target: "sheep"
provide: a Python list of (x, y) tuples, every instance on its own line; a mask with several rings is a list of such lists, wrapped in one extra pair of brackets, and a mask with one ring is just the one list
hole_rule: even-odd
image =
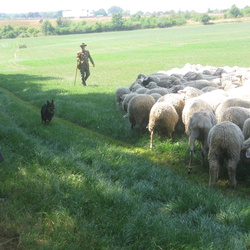
[(154, 82), (152, 81), (148, 83), (145, 87), (145, 88), (149, 89), (153, 89), (158, 88), (160, 87)]
[(217, 68), (215, 72), (212, 74), (215, 76), (219, 76), (220, 78), (222, 74), (226, 72), (225, 69), (221, 68)]
[(250, 118), (250, 109), (245, 108), (241, 107), (230, 107), (225, 110), (221, 118), (221, 122), (224, 121), (229, 121), (237, 125), (241, 130), (243, 129), (243, 125), (245, 121), (249, 118)]
[(131, 92), (135, 92), (139, 89), (143, 88), (144, 87), (137, 82), (136, 82), (132, 84), (129, 89), (130, 89)]
[(200, 97), (201, 98), (209, 103), (212, 107), (214, 111), (214, 113), (220, 103), (224, 101), (228, 98), (227, 96), (227, 92), (223, 90), (219, 89), (215, 90), (214, 91), (201, 94)]
[(248, 139), (244, 141), (242, 150), (245, 150), (245, 155), (248, 160), (250, 157), (250, 138), (248, 138)]
[(158, 102), (167, 102), (174, 106), (174, 107), (176, 110), (181, 120), (182, 114), (182, 112), (185, 104), (185, 100), (184, 96), (179, 94), (171, 93), (172, 94), (167, 94), (158, 99), (157, 103)]
[(246, 108), (250, 108), (250, 100), (244, 100), (240, 98), (228, 98), (220, 103), (216, 109), (215, 112), (216, 117), (218, 122), (221, 122), (221, 118), (224, 112), (227, 108), (237, 106)]
[(147, 88), (143, 87), (139, 88), (135, 91), (135, 93), (140, 94), (146, 94), (149, 90)]
[(156, 100), (154, 101), (159, 101), (157, 100), (163, 96), (158, 93), (151, 93), (150, 96), (151, 96)]
[(211, 92), (218, 89), (218, 87), (208, 86), (201, 89), (201, 91), (205, 92), (203, 93)]
[(137, 83), (138, 81), (142, 82), (147, 76), (144, 74), (140, 73), (140, 75), (139, 73), (136, 79)]
[(163, 96), (163, 95), (171, 93), (170, 92), (170, 90), (165, 88), (160, 87), (158, 88), (151, 89), (146, 93), (149, 95), (153, 93), (157, 93)]
[(164, 102), (156, 102), (152, 107), (149, 116), (149, 122), (147, 127), (150, 133), (150, 149), (152, 149), (153, 145), (153, 139), (154, 131), (157, 130), (160, 135), (166, 133), (170, 139), (171, 137), (172, 139), (172, 134), (175, 129), (176, 124), (178, 123), (179, 117), (175, 109), (171, 104)]
[(172, 86), (170, 89), (169, 87), (170, 93), (178, 93), (178, 91), (182, 90), (186, 87), (183, 85), (174, 85), (176, 86)]
[(138, 94), (136, 92), (132, 92), (123, 96), (124, 97), (122, 102), (122, 106), (123, 110), (127, 113), (128, 105), (129, 101), (135, 96)]
[(176, 93), (173, 93), (165, 95), (160, 98), (159, 98), (157, 102), (166, 102), (172, 105), (176, 110), (179, 117), (179, 120), (176, 126), (176, 130), (180, 132), (180, 131), (183, 132), (184, 130), (184, 125), (182, 121), (182, 112), (185, 104), (185, 100), (184, 96)]
[(123, 100), (122, 101), (122, 97), (125, 93), (126, 94), (130, 93), (130, 89), (127, 87), (118, 87), (115, 92), (115, 95), (116, 105), (118, 109), (120, 108)]
[(219, 172), (221, 162), (226, 160), (227, 164), (228, 174), (231, 186), (235, 188), (237, 183), (236, 180), (236, 171), (237, 165), (240, 159), (240, 154), (243, 147), (244, 137), (242, 132), (238, 126), (233, 123), (225, 121), (215, 125), (209, 132), (208, 137), (208, 145), (209, 149), (208, 153), (209, 171), (210, 178), (209, 183), (210, 187), (214, 187), (218, 178)]
[(244, 99), (250, 99), (250, 84), (246, 84), (246, 85), (239, 87), (237, 87), (228, 91), (228, 95), (233, 98), (233, 97), (237, 98), (236, 97)]
[(194, 112), (201, 110), (208, 110), (213, 112), (213, 109), (211, 105), (207, 102), (198, 96), (190, 99), (185, 102), (185, 105), (182, 112), (182, 120), (184, 124), (185, 128), (185, 133), (188, 134), (189, 134), (188, 126), (190, 118)]
[(149, 114), (151, 109), (155, 102), (154, 98), (152, 96), (144, 94), (139, 94), (135, 96), (129, 101), (128, 108), (128, 115), (129, 121), (131, 124), (131, 130), (136, 124), (140, 126), (140, 131), (142, 132), (147, 129), (146, 128), (148, 124), (149, 120)]
[(242, 129), (245, 140), (246, 139), (250, 138), (250, 118), (249, 118), (247, 119), (246, 119), (243, 125), (243, 129)]
[(202, 88), (210, 86), (214, 87), (218, 87), (219, 86), (215, 83), (207, 80), (198, 80), (194, 81), (190, 81), (184, 84), (186, 86), (190, 86), (198, 89), (202, 89)]
[(207, 152), (208, 148), (207, 140), (210, 129), (217, 124), (217, 121), (215, 116), (213, 112), (206, 110), (201, 110), (194, 113), (193, 113), (191, 117), (188, 125), (189, 135), (190, 157), (190, 161), (188, 173), (191, 173), (192, 169), (193, 161), (193, 157), (195, 145), (196, 140), (200, 141), (201, 145), (201, 149), (203, 168), (205, 167), (205, 156)]
[(186, 79), (187, 81), (191, 81), (198, 80), (202, 79), (202, 74), (196, 72), (190, 71), (188, 72), (183, 76), (185, 80)]
[(176, 85), (181, 85), (182, 83), (180, 79), (180, 78), (177, 77), (172, 75), (173, 76), (170, 76), (167, 78), (160, 79), (159, 83), (158, 81), (157, 84), (158, 86), (166, 88), (170, 88)]
[(155, 75), (152, 74), (150, 75), (145, 78), (144, 79), (142, 82), (142, 86), (146, 86), (151, 82), (155, 82), (156, 83), (160, 81), (159, 77)]
[(191, 98), (199, 96), (205, 93), (201, 90), (193, 87), (188, 86), (178, 91), (178, 93), (183, 95), (185, 96), (185, 100), (191, 99)]
[(246, 119), (243, 125), (243, 129), (242, 129), (245, 140), (246, 140), (243, 145), (243, 149), (246, 150), (245, 154), (246, 158), (250, 159), (250, 118)]

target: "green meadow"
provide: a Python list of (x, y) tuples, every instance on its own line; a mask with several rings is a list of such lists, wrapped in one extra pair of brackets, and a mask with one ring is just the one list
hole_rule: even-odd
[[(208, 187), (209, 174), (207, 169), (202, 171), (199, 145), (197, 144), (193, 174), (187, 175), (189, 159), (188, 137), (184, 134), (175, 133), (173, 140), (156, 136), (153, 151), (149, 149), (149, 133), (141, 134), (138, 128), (131, 130), (129, 121), (123, 118), (124, 112), (116, 108), (114, 95), (117, 87), (131, 85), (140, 73), (149, 74), (164, 70), (184, 67), (187, 63), (192, 64), (210, 65), (216, 67), (229, 66), (250, 67), (250, 21), (237, 23), (132, 31), (0, 40), (0, 150), (5, 160), (0, 165), (0, 249), (243, 249), (250, 249), (250, 175), (249, 162), (242, 158), (237, 169), (238, 189), (234, 190), (228, 186), (226, 172), (214, 189)], [(86, 42), (97, 67), (90, 66), (91, 74), (85, 88), (81, 84), (80, 72), (76, 70), (76, 55), (82, 42)], [(45, 101), (53, 99), (56, 105), (55, 116), (49, 125), (42, 125), (40, 111)], [(19, 49), (19, 45), (27, 45), (26, 49)]]

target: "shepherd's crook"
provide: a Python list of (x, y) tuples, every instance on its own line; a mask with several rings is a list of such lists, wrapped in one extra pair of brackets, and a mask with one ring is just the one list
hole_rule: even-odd
[(75, 86), (77, 74), (77, 71), (78, 69), (76, 65), (75, 79), (74, 82), (74, 86)]

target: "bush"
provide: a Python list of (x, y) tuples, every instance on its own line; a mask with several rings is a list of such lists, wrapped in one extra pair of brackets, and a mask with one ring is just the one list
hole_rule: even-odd
[(203, 14), (200, 16), (200, 20), (204, 25), (208, 23), (211, 19), (211, 17), (207, 14)]
[(53, 35), (55, 33), (55, 29), (49, 20), (45, 20), (47, 21), (44, 21), (41, 27), (42, 34), (46, 35), (45, 36), (49, 35)]

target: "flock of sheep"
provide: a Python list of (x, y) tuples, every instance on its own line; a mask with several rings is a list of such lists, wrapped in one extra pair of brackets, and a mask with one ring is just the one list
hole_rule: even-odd
[(190, 163), (189, 172), (192, 172), (193, 157), (195, 141), (200, 141), (201, 144), (203, 165), (207, 154), (209, 164), (210, 186), (215, 186), (217, 181), (220, 168), (223, 161), (227, 162), (228, 174), (231, 186), (236, 187), (236, 168), (241, 156), (241, 151), (246, 149), (246, 157), (250, 158), (250, 68), (230, 67), (227, 66), (218, 68), (210, 66), (192, 65), (188, 64), (181, 68), (175, 68), (168, 71), (161, 71), (149, 75), (139, 74), (135, 82), (128, 87), (118, 87), (115, 92), (115, 97), (117, 108), (127, 112), (124, 116), (128, 118), (132, 129), (135, 125), (139, 126), (140, 131), (150, 131), (150, 147), (152, 150), (154, 132), (157, 131), (159, 135), (165, 134), (171, 139), (174, 131), (184, 131), (189, 136), (190, 154)]

